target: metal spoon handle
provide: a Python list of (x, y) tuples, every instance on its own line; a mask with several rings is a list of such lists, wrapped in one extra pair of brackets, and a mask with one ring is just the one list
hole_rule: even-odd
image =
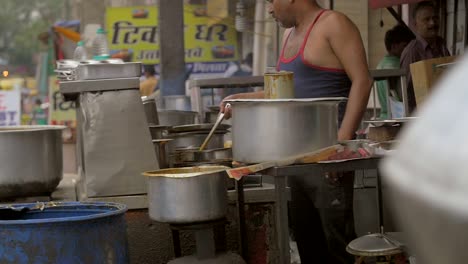
[[(205, 149), (209, 142), (212, 136), (221, 122), (224, 120), (225, 112), (223, 113), (220, 112), (214, 125), (209, 133), (207, 137), (204, 141), (202, 145), (200, 146), (199, 151), (203, 151)], [(230, 108), (231, 106), (230, 104), (226, 104), (225, 109), (226, 112), (226, 108)]]

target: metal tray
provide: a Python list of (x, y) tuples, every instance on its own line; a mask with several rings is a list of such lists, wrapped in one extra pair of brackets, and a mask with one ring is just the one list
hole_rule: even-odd
[[(210, 131), (214, 125), (215, 124), (210, 123), (206, 123), (204, 124), (195, 124), (187, 125), (175, 126), (170, 129), (170, 132), (175, 133), (189, 132), (202, 131)], [(226, 130), (230, 128), (231, 128), (231, 126), (226, 124), (220, 124), (217, 129), (216, 131), (222, 130)]]
[(90, 80), (105, 79), (124, 78), (141, 77), (141, 63), (120, 63), (102, 62), (100, 63), (80, 64), (76, 69), (76, 80)]

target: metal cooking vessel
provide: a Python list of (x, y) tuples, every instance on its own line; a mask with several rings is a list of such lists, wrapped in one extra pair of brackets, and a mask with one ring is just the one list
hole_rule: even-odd
[(223, 162), (228, 161), (232, 162), (232, 148), (210, 149), (201, 151), (197, 148), (191, 148), (189, 149), (177, 149), (173, 154), (174, 163), (191, 162)]
[(156, 103), (154, 99), (149, 98), (145, 96), (143, 97), (142, 98), (142, 102), (144, 107), (145, 115), (147, 119), (149, 125), (159, 125), (159, 120)]
[(162, 110), (158, 111), (159, 120), (159, 124), (161, 125), (172, 126), (176, 126), (193, 124), (197, 124), (198, 122), (198, 113), (196, 112), (190, 111), (168, 110)]
[[(185, 133), (181, 133), (169, 134), (167, 138), (175, 139), (168, 144), (170, 153), (176, 149), (189, 148), (196, 148), (201, 146), (208, 135), (208, 132), (189, 132)], [(216, 131), (213, 135), (209, 143), (208, 144), (207, 149), (216, 149), (224, 147), (224, 135), (227, 131)]]
[(175, 223), (190, 223), (207, 221), (219, 219), (225, 217), (227, 208), (227, 201), (226, 176), (225, 171), (229, 167), (219, 166), (202, 166), (198, 167), (175, 168), (143, 173), (148, 179), (149, 214), (152, 219), (160, 222)]
[(347, 98), (321, 98), (319, 99), (263, 99), (241, 100), (228, 100), (232, 108), (232, 127), (233, 159), (238, 162), (247, 163), (257, 163), (283, 159), (288, 157), (313, 151), (333, 144), (337, 141), (338, 121), (338, 104)]
[(16, 126), (14, 127), (1, 127), (0, 130), (0, 198), (6, 198), (30, 196), (45, 195), (49, 195), (57, 186), (61, 180), (63, 175), (62, 140), (62, 130), (66, 127), (60, 126)]

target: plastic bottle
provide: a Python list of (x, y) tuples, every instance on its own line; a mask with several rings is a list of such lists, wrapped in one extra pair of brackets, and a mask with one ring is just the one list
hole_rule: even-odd
[(103, 28), (99, 28), (96, 33), (98, 33), (97, 34), (93, 41), (93, 59), (98, 60), (105, 60), (110, 58), (108, 45), (106, 33)]
[(79, 41), (75, 50), (74, 51), (73, 59), (77, 61), (82, 61), (87, 60), (87, 54), (86, 49), (84, 46), (84, 41)]

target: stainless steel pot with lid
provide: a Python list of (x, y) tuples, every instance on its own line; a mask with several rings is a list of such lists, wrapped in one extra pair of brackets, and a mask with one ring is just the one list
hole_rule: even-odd
[(227, 208), (227, 197), (226, 180), (227, 176), (225, 172), (228, 168), (223, 166), (201, 166), (197, 167), (173, 168), (143, 173), (148, 179), (149, 214), (152, 219), (160, 222), (173, 223), (192, 223), (216, 220), (225, 217)]
[(338, 121), (338, 104), (347, 98), (318, 98), (316, 99), (261, 99), (239, 100), (228, 100), (232, 109), (232, 129), (233, 159), (238, 162), (247, 163), (257, 163), (282, 159), (296, 155), (314, 151), (333, 144), (337, 141)]
[(57, 187), (63, 176), (62, 139), (62, 130), (66, 127), (62, 126), (12, 126), (8, 127), (0, 127), (0, 198), (22, 197), (26, 196), (49, 195)]

